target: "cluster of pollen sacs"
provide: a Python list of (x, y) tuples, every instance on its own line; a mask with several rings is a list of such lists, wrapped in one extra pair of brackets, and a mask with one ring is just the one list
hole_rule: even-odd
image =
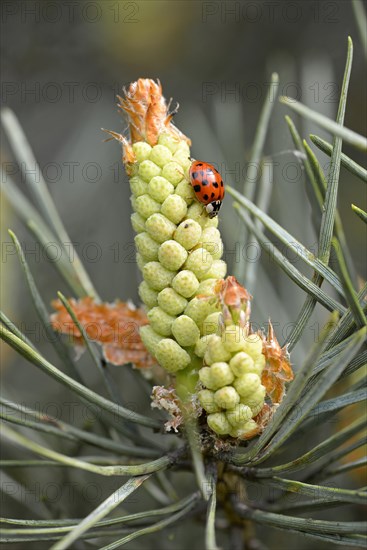
[(265, 365), (261, 338), (254, 334), (248, 335), (243, 327), (233, 324), (225, 325), (215, 291), (216, 284), (226, 276), (226, 263), (221, 259), (223, 247), (216, 217), (210, 219), (202, 204), (198, 202), (189, 179), (190, 151), (188, 141), (163, 131), (154, 147), (141, 140), (132, 145), (134, 161), (130, 167), (131, 202), (134, 212), (130, 218), (136, 234), (137, 262), (144, 278), (139, 287), (139, 295), (147, 310), (149, 324), (140, 329), (141, 338), (148, 350), (161, 366), (173, 375), (186, 368), (199, 365), (199, 383), (198, 398), (207, 415), (208, 426), (219, 435), (245, 436), (256, 428), (255, 417), (264, 406), (265, 388), (261, 384), (261, 373)]

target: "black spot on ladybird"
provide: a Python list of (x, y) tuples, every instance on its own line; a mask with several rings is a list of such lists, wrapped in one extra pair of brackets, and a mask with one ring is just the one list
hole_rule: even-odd
[(204, 164), (202, 163), (197, 163), (196, 166), (201, 166)]
[(206, 194), (203, 195), (204, 200), (208, 200), (209, 198), (210, 197)]
[(209, 184), (208, 180), (204, 179), (203, 179), (201, 183), (203, 187), (204, 186), (207, 186)]
[(213, 191), (211, 194), (211, 198), (214, 198), (215, 197), (215, 193)]
[(197, 179), (198, 175), (198, 173), (197, 172), (193, 172), (191, 175), (193, 179)]
[(213, 187), (218, 188), (219, 187), (217, 182), (213, 182)]
[(198, 184), (194, 186), (194, 191), (196, 192), (200, 192), (201, 188), (201, 185)]
[(225, 186), (224, 185), (222, 179), (220, 183), (221, 187)]

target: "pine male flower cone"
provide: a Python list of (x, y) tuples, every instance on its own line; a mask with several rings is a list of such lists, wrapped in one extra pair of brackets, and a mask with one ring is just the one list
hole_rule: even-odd
[(119, 97), (119, 106), (127, 115), (129, 121), (130, 139), (114, 132), (108, 132), (123, 145), (123, 162), (130, 179), (132, 214), (131, 219), (136, 235), (137, 262), (144, 279), (139, 288), (139, 295), (147, 310), (149, 324), (140, 328), (140, 336), (147, 349), (162, 367), (174, 377), (180, 371), (197, 377), (196, 396), (206, 415), (208, 426), (216, 435), (247, 439), (261, 432), (284, 395), (286, 382), (292, 381), (293, 375), (286, 350), (280, 348), (270, 324), (267, 338), (260, 332), (252, 332), (250, 322), (250, 295), (232, 276), (225, 279), (227, 267), (222, 258), (223, 246), (216, 217), (210, 219), (202, 204), (197, 201), (188, 172), (191, 165), (190, 140), (174, 126), (160, 84), (148, 79), (140, 79), (124, 91), (124, 98)]

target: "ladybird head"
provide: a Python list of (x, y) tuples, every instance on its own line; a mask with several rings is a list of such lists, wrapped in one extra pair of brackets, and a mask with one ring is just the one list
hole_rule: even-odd
[(221, 207), (222, 203), (222, 201), (218, 200), (207, 204), (205, 208), (209, 216), (209, 218), (213, 218), (217, 216)]

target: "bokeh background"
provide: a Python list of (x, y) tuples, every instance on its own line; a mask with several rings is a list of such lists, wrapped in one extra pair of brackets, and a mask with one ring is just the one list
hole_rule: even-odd
[[(192, 140), (192, 156), (218, 164), (225, 180), (242, 191), (257, 122), (272, 72), (280, 74), (279, 95), (288, 95), (334, 119), (336, 115), (349, 35), (354, 39), (354, 59), (345, 125), (366, 136), (366, 83), (365, 60), (351, 1), (345, 1), (150, 1), (117, 1), (60, 2), (31, 0), (2, 2), (1, 65), (2, 71), (2, 103), (15, 111), (29, 139), (65, 225), (100, 295), (107, 301), (132, 299), (137, 304), (138, 273), (134, 259), (128, 183), (120, 162), (121, 151), (117, 143), (106, 142), (101, 127), (123, 132), (127, 126), (117, 111), (115, 96), (130, 82), (140, 77), (160, 78), (166, 96), (181, 104), (175, 122)], [(284, 118), (290, 111), (274, 98), (274, 108), (264, 152), (275, 169), (269, 210), (271, 215), (310, 249), (316, 251), (317, 235), (312, 226), (309, 185), (296, 154)], [(3, 271), (2, 308), (52, 360), (52, 350), (41, 332), (16, 258), (7, 244), (6, 227), (13, 228), (24, 247), (30, 265), (47, 304), (55, 297), (57, 290), (67, 291), (63, 282), (3, 199), (2, 204)], [(271, 317), (283, 342), (303, 303), (304, 295), (264, 254), (246, 260), (256, 262), (256, 275), (249, 290), (254, 297), (254, 320), (260, 325)], [(65, 397), (58, 386), (3, 347), (3, 377), (7, 396), (34, 406), (36, 402), (64, 403)], [(366, 235), (363, 224), (350, 211), (351, 202), (365, 208), (366, 192), (359, 181), (342, 168), (339, 202), (347, 238), (354, 258), (356, 273), (363, 277), (366, 272)], [(230, 273), (243, 250), (237, 247), (244, 227), (236, 220), (228, 195), (220, 215)], [(328, 315), (318, 307), (292, 357), (295, 367), (301, 361)], [(6, 497), (7, 515), (21, 516), (28, 512), (20, 492), (18, 498)], [(303, 138), (312, 132), (330, 141), (330, 136), (312, 124), (292, 115)], [(134, 400), (138, 394), (129, 377), (116, 369), (116, 380)], [(74, 497), (72, 513), (77, 517), (91, 505), (82, 496)], [(81, 367), (93, 387), (99, 387), (98, 375), (89, 371), (88, 361), (81, 357)], [(14, 158), (2, 133), (1, 152), (3, 162), (12, 163)], [(164, 537), (159, 548), (182, 548), (182, 539)], [(270, 548), (295, 547), (278, 532)], [(8, 163), (7, 168), (25, 193), (25, 185), (16, 166)], [(360, 155), (346, 146), (342, 149), (363, 165)], [(202, 548), (202, 541), (189, 537), (191, 548)], [(67, 507), (66, 494), (54, 506)], [(138, 542), (130, 548), (148, 548), (145, 542)], [(112, 486), (109, 480), (102, 489), (104, 495)], [(319, 157), (326, 166), (328, 158), (320, 153)], [(305, 539), (303, 548), (314, 547)]]

